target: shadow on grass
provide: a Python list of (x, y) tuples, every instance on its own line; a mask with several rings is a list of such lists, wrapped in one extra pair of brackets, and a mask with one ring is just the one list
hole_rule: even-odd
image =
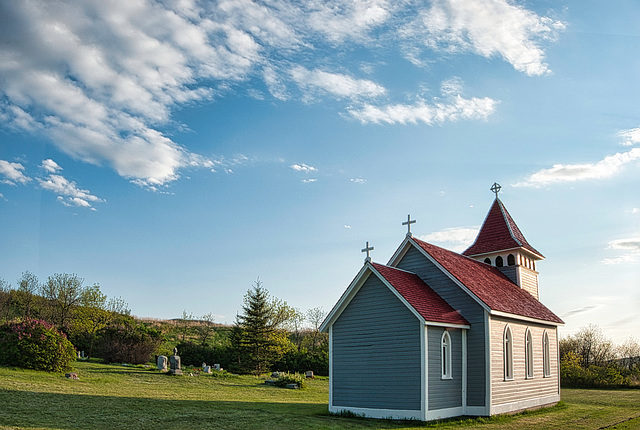
[[(367, 420), (336, 417), (328, 414), (326, 405), (309, 403), (250, 402), (207, 400), (171, 400), (146, 397), (124, 397), (50, 393), (10, 390), (0, 390), (0, 428), (45, 428), (71, 430), (126, 429), (156, 429), (161, 428), (184, 429), (331, 429), (354, 428), (397, 429), (403, 427), (402, 423), (382, 420)], [(420, 421), (411, 425), (421, 426)]]

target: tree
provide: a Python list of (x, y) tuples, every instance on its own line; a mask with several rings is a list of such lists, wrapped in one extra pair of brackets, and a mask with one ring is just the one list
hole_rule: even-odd
[(11, 288), (10, 283), (0, 277), (0, 311), (1, 319), (4, 320), (8, 318), (10, 310), (11, 298), (10, 292)]
[(560, 342), (560, 353), (562, 357), (569, 352), (573, 352), (579, 359), (582, 367), (586, 369), (591, 365), (602, 366), (606, 365), (609, 361), (615, 358), (615, 351), (612, 342), (604, 336), (601, 329), (596, 324), (590, 324), (580, 328), (574, 336), (570, 336)]
[(283, 315), (287, 314), (289, 307), (283, 302), (271, 299), (268, 292), (258, 279), (254, 284), (253, 288), (248, 290), (244, 297), (243, 314), (237, 315), (232, 339), (237, 349), (241, 367), (258, 374), (268, 371), (272, 363), (291, 345), (284, 330), (279, 330), (278, 326), (284, 323), (287, 319)]
[(184, 342), (188, 333), (190, 327), (194, 318), (193, 314), (191, 313), (187, 314), (186, 310), (183, 310), (182, 316), (178, 322), (179, 326), (179, 333), (180, 331), (182, 337), (180, 341)]
[(307, 310), (307, 320), (311, 323), (312, 327), (312, 336), (311, 349), (312, 351), (317, 348), (319, 339), (321, 338), (319, 329), (327, 314), (322, 307), (318, 307)]
[(84, 279), (80, 278), (75, 274), (61, 274), (57, 273), (48, 277), (47, 281), (42, 287), (42, 295), (48, 300), (51, 311), (51, 320), (59, 327), (63, 330), (67, 329), (72, 310), (79, 304), (82, 297)]
[(38, 277), (29, 271), (24, 271), (21, 278), (18, 281), (18, 288), (17, 290), (20, 303), (22, 307), (22, 315), (27, 318), (31, 318), (34, 306), (37, 302), (37, 294), (40, 289)]
[(199, 322), (195, 327), (194, 325), (194, 330), (202, 346), (206, 345), (208, 340), (215, 335), (215, 326), (214, 324), (215, 318), (212, 313), (207, 313), (201, 317)]

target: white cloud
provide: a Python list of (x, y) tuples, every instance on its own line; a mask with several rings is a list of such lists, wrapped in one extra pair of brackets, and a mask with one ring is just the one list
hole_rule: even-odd
[(379, 107), (371, 104), (364, 104), (362, 108), (355, 108), (349, 109), (349, 113), (363, 124), (372, 123), (405, 124), (422, 122), (429, 125), (438, 124), (450, 121), (457, 121), (463, 119), (487, 119), (495, 110), (498, 101), (488, 98), (477, 98), (465, 99), (459, 95), (452, 98), (447, 98), (443, 101), (436, 101), (432, 104), (428, 104), (424, 101), (419, 101), (414, 104), (398, 104)]
[(310, 95), (317, 93), (328, 93), (340, 99), (345, 98), (350, 99), (369, 98), (373, 98), (386, 94), (386, 89), (370, 80), (362, 79), (356, 79), (343, 74), (327, 72), (322, 70), (308, 70), (301, 66), (296, 66), (291, 71), (291, 76), (294, 82), (304, 91)]
[(0, 182), (11, 185), (25, 184), (31, 181), (31, 178), (25, 176), (23, 172), (25, 168), (22, 164), (18, 163), (9, 162), (4, 160), (0, 160), (0, 175), (2, 175), (6, 178)]
[(51, 159), (47, 159), (42, 161), (41, 166), (42, 169), (49, 173), (55, 173), (63, 169), (56, 163), (56, 162)]
[(304, 179), (303, 178), (302, 183), (312, 183), (317, 182), (317, 179), (313, 178), (309, 179)]
[(602, 264), (609, 265), (631, 263), (636, 263), (640, 261), (640, 237), (635, 238), (630, 238), (614, 240), (609, 242), (607, 249), (610, 249), (618, 251), (624, 251), (625, 253), (619, 256), (611, 258), (606, 258), (601, 261)]
[(306, 173), (317, 172), (316, 168), (303, 163), (304, 164), (294, 164), (290, 166), (293, 170)]
[[(472, 52), (487, 58), (499, 56), (511, 64), (515, 69), (528, 75), (543, 75), (550, 72), (540, 42), (554, 39), (558, 31), (562, 30), (565, 26), (562, 22), (538, 15), (533, 12), (506, 0), (434, 0), (429, 9), (417, 12), (415, 20), (404, 27), (401, 34), (406, 39), (413, 41), (420, 40), (427, 48), (449, 52)], [(406, 51), (413, 61), (421, 61), (417, 55), (415, 46), (411, 45)]]
[(607, 157), (596, 163), (574, 164), (557, 164), (548, 169), (544, 169), (533, 174), (524, 181), (513, 185), (515, 186), (541, 186), (563, 182), (572, 182), (591, 179), (602, 179), (611, 177), (620, 172), (624, 166), (632, 162), (640, 159), (640, 148), (634, 148), (629, 151), (615, 154)]
[(631, 146), (640, 143), (640, 128), (636, 128), (632, 129), (624, 130), (618, 133), (618, 135), (622, 140), (621, 144), (625, 146)]
[(633, 208), (631, 212), (634, 214), (640, 213), (640, 208)]
[(58, 195), (57, 200), (64, 205), (70, 207), (83, 207), (95, 210), (91, 203), (97, 203), (104, 202), (104, 200), (90, 193), (90, 191), (78, 188), (75, 182), (71, 181), (56, 173), (63, 169), (58, 165), (53, 160), (49, 159), (42, 162), (42, 166), (49, 174), (43, 179), (38, 178), (39, 185), (42, 189), (53, 192)]
[(431, 233), (426, 235), (418, 236), (419, 239), (442, 246), (457, 252), (463, 251), (471, 245), (475, 239), (479, 231), (479, 227), (461, 227), (457, 228), (450, 228), (440, 231)]
[(367, 180), (359, 177), (360, 178), (353, 178), (349, 180), (352, 182), (358, 184), (363, 184), (367, 182)]
[[(310, 0), (306, 2), (231, 0), (204, 2), (187, 0), (157, 1), (101, 0), (71, 1), (23, 0), (4, 4), (0, 18), (0, 122), (6, 128), (44, 134), (63, 152), (83, 162), (108, 166), (132, 182), (155, 190), (179, 178), (181, 169), (197, 167), (208, 168), (216, 161), (196, 154), (160, 130), (172, 122), (172, 111), (184, 103), (209, 102), (244, 85), (240, 92), (259, 99), (265, 94), (282, 101), (300, 98), (305, 102), (323, 95), (346, 103), (348, 112), (363, 123), (384, 122), (399, 124), (418, 122), (433, 123), (461, 119), (485, 118), (492, 113), (496, 102), (491, 99), (452, 97), (455, 86), (442, 87), (447, 100), (383, 106), (353, 105), (388, 95), (388, 89), (374, 80), (356, 78), (359, 61), (351, 66), (339, 56), (358, 50), (397, 49), (398, 39), (406, 46), (435, 48), (454, 47), (484, 56), (500, 55), (527, 74), (541, 74), (547, 71), (540, 40), (552, 36), (561, 24), (500, 0), (470, 2), (437, 0), (431, 7), (412, 2), (393, 2), (386, 0)], [(290, 90), (298, 87), (301, 95)]]

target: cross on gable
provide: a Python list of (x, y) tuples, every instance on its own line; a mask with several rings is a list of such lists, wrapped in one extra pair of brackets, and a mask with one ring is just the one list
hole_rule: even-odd
[(411, 228), (411, 224), (417, 223), (416, 222), (416, 220), (411, 220), (411, 218), (409, 214), (407, 217), (407, 221), (402, 223), (402, 225), (407, 225), (408, 230), (407, 235), (407, 236), (412, 237)]
[(366, 247), (360, 251), (362, 252), (366, 252), (366, 257), (365, 262), (370, 262), (371, 260), (370, 255), (370, 251), (374, 250), (374, 247), (371, 246), (370, 248), (369, 243), (367, 240), (366, 245)]
[(496, 182), (494, 182), (490, 189), (493, 193), (495, 193), (497, 199), (499, 193), (501, 189), (501, 186)]

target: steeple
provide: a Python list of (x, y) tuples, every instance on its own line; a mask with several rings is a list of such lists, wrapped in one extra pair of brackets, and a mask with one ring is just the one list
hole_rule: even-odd
[(500, 186), (495, 182), (491, 189), (496, 195), (494, 202), (489, 211), (473, 245), (461, 254), (497, 267), (515, 283), (539, 300), (538, 285), (538, 273), (536, 269), (536, 262), (543, 260), (544, 256), (529, 244), (498, 196)]

